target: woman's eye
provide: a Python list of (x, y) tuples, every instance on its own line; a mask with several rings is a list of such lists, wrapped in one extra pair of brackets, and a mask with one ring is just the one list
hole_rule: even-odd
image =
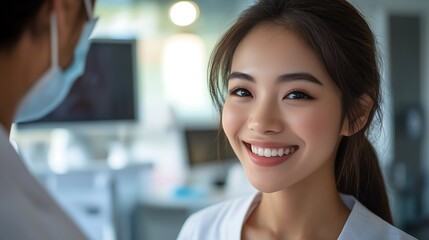
[(307, 94), (301, 91), (295, 91), (291, 92), (285, 96), (286, 99), (299, 100), (303, 100), (301, 99), (307, 100), (314, 99), (314, 98)]
[(235, 95), (241, 97), (251, 97), (252, 95), (249, 91), (243, 88), (235, 88), (231, 90), (230, 89), (230, 94), (233, 95)]

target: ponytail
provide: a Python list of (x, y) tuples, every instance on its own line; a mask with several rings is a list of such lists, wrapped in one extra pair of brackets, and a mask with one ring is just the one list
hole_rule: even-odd
[(337, 188), (339, 192), (355, 196), (361, 203), (374, 213), (386, 221), (392, 224), (393, 222), (385, 186), (383, 178), (376, 153), (372, 145), (363, 131), (361, 131), (351, 136), (343, 138), (340, 144), (335, 163), (335, 173)]

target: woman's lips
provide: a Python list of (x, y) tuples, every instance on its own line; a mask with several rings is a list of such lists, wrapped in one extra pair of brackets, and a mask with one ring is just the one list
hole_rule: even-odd
[[(277, 147), (261, 147), (260, 148), (261, 144), (256, 145), (252, 145), (248, 143), (244, 143), (248, 152), (251, 161), (256, 165), (264, 167), (270, 167), (278, 165), (288, 160), (288, 159), (300, 148), (296, 145)], [(263, 145), (266, 146), (268, 145)]]

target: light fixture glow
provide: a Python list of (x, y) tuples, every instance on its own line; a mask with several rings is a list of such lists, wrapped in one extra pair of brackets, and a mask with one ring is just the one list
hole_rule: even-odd
[(180, 34), (174, 35), (167, 39), (163, 52), (162, 63), (163, 68), (162, 70), (167, 100), (170, 105), (181, 115), (199, 111), (200, 109), (205, 107), (204, 103), (206, 86), (204, 81), (205, 71), (205, 48), (204, 41), (197, 35), (187, 33), (185, 34)]
[(187, 26), (195, 22), (198, 17), (199, 13), (199, 11), (198, 7), (194, 2), (190, 1), (181, 1), (176, 3), (170, 8), (170, 13), (169, 11), (171, 21), (175, 24), (179, 26)]

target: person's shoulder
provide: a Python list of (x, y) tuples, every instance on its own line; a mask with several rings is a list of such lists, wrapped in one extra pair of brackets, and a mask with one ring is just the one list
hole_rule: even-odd
[(253, 201), (255, 194), (253, 194), (226, 200), (201, 210), (191, 215), (184, 224), (179, 235), (178, 239), (182, 240), (201, 239), (225, 239), (221, 236), (234, 236), (234, 232), (239, 233), (241, 228), (240, 227), (245, 217), (247, 212)]
[(370, 240), (374, 239), (409, 240), (417, 240), (415, 238), (392, 225), (387, 222), (372, 212), (352, 196), (342, 196), (344, 201), (351, 211), (349, 216), (339, 238), (339, 240), (345, 239), (349, 240), (358, 239), (366, 239)]

